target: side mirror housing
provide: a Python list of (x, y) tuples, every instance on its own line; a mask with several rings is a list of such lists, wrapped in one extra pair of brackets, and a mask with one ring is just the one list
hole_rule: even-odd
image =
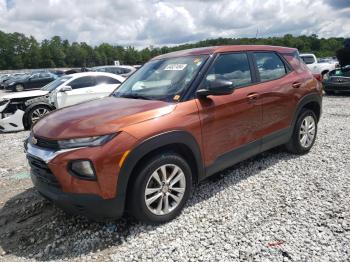
[(198, 97), (205, 97), (209, 95), (213, 95), (216, 96), (232, 94), (234, 90), (233, 83), (230, 81), (222, 79), (216, 79), (214, 80), (206, 82), (208, 83), (208, 87), (206, 89), (202, 88), (198, 90), (197, 91), (196, 93)]
[(63, 86), (60, 90), (60, 92), (63, 92), (72, 91), (72, 87), (70, 86)]

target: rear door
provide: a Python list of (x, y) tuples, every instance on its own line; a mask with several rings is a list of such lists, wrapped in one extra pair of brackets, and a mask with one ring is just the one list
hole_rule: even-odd
[(229, 166), (260, 151), (260, 141), (257, 141), (262, 119), (262, 112), (261, 103), (259, 97), (259, 89), (255, 85), (255, 75), (251, 72), (252, 65), (251, 61), (248, 57), (247, 53), (240, 52), (221, 54), (216, 58), (204, 79), (199, 88), (205, 88), (206, 82), (218, 78), (222, 78), (233, 82), (235, 89), (231, 95), (213, 96), (196, 100), (198, 106), (202, 127), (203, 147), (204, 151), (205, 165), (209, 167), (207, 172), (210, 174)]
[(84, 76), (74, 79), (68, 83), (66, 84), (72, 88), (72, 90), (71, 91), (59, 92), (57, 94), (57, 107), (60, 108), (72, 105), (89, 100), (91, 100), (92, 95), (89, 88), (94, 86), (96, 85), (95, 78), (92, 76)]
[(265, 137), (264, 142), (265, 146), (270, 147), (276, 145), (284, 139), (290, 125), (298, 99), (298, 93), (296, 89), (301, 88), (303, 84), (303, 80), (299, 78), (297, 74), (278, 53), (265, 51), (263, 52), (254, 52), (253, 55), (255, 62), (259, 82), (256, 86), (260, 95), (260, 99), (262, 106), (262, 127), (259, 131), (259, 137)]

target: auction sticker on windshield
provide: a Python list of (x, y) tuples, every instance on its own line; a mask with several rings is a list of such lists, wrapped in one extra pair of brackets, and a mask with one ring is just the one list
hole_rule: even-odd
[(187, 65), (188, 64), (171, 64), (167, 65), (164, 69), (164, 70), (169, 71), (180, 71), (184, 69)]

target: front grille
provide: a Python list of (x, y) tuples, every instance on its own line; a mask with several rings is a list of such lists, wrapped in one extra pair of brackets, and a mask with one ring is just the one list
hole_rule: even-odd
[(58, 150), (59, 148), (58, 142), (55, 140), (50, 140), (38, 137), (35, 137), (37, 141), (36, 144), (36, 146), (40, 147), (45, 148), (51, 149)]
[(46, 163), (40, 159), (29, 156), (27, 156), (28, 161), (31, 168), (31, 172), (39, 181), (55, 187), (60, 189), (60, 186), (57, 180), (51, 171)]
[(350, 77), (331, 77), (331, 82), (342, 83), (350, 83)]

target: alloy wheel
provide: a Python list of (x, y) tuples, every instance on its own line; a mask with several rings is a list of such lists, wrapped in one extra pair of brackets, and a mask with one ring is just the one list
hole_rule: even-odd
[(156, 215), (165, 215), (171, 212), (180, 204), (185, 192), (186, 188), (186, 180), (185, 175), (183, 171), (179, 166), (172, 164), (166, 164), (161, 166), (153, 172), (148, 181), (146, 185), (144, 200), (149, 211)]
[(308, 115), (302, 121), (299, 133), (299, 140), (302, 147), (307, 148), (311, 146), (315, 138), (316, 128), (316, 124), (315, 120), (312, 116)]
[(32, 113), (32, 122), (34, 123), (44, 116), (45, 115), (50, 112), (48, 109), (44, 108), (39, 108), (35, 109)]

